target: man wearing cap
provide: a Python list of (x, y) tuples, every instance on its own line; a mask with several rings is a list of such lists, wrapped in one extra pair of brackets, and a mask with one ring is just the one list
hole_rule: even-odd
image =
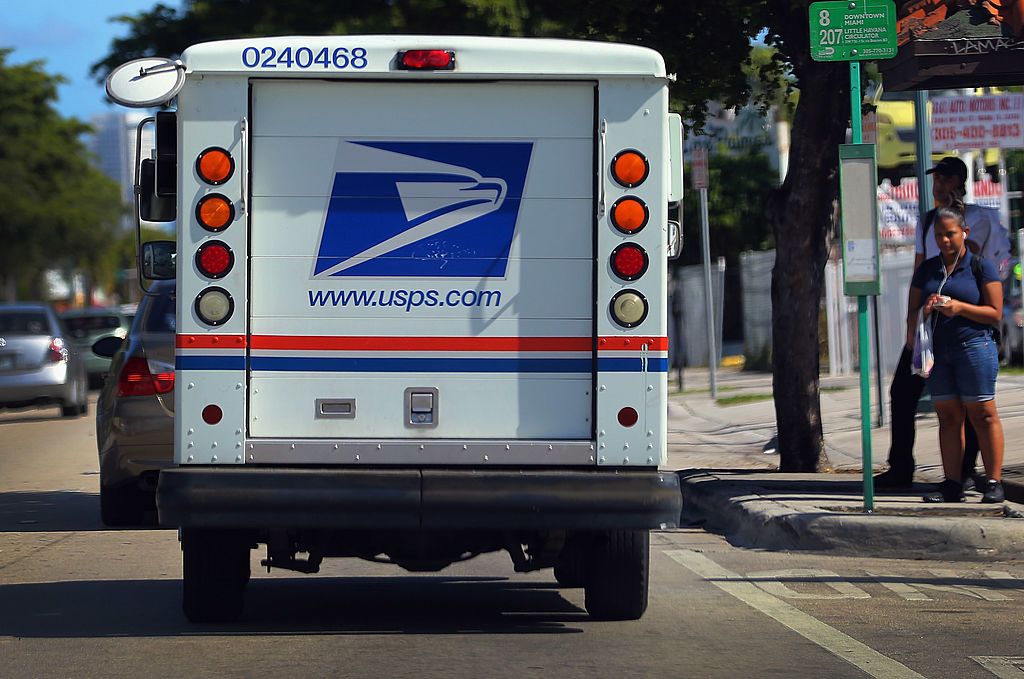
[[(925, 385), (925, 378), (912, 374), (910, 367), (913, 345), (912, 341), (904, 346), (890, 389), (891, 443), (888, 459), (890, 469), (875, 477), (875, 487), (881, 490), (902, 490), (911, 488), (915, 465), (913, 454), (917, 405)], [(964, 212), (964, 221), (969, 228), (968, 247), (996, 265), (1001, 277), (1005, 278), (1008, 269), (1010, 244), (1007, 230), (1000, 224), (997, 210), (973, 204), (966, 204)], [(966, 192), (967, 166), (961, 159), (948, 155), (925, 173), (933, 175), (932, 193), (936, 207), (949, 207), (955, 198), (962, 200)], [(915, 271), (926, 260), (940, 254), (934, 237), (929, 237), (935, 208), (926, 214), (917, 231), (914, 266)], [(965, 452), (961, 478), (967, 483), (973, 478), (978, 450), (977, 437), (969, 422), (965, 420)]]

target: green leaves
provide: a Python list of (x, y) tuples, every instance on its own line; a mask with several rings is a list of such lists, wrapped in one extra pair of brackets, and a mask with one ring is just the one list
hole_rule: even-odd
[(92, 166), (80, 136), (90, 129), (79, 120), (62, 118), (52, 107), (61, 78), (44, 73), (41, 62), (9, 65), (10, 50), (0, 50), (0, 166), (0, 243), (0, 279), (4, 279), (8, 291), (19, 288), (27, 294), (37, 296), (42, 271), (51, 268), (80, 267), (95, 275), (104, 267), (99, 265), (121, 210), (119, 187)]

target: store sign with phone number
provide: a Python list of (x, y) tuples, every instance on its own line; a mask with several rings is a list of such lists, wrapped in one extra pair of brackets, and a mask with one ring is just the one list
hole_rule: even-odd
[(980, 96), (944, 96), (931, 98), (932, 112), (931, 128), (933, 151), (940, 152), (962, 149), (997, 148), (1024, 148), (1024, 94), (997, 94)]

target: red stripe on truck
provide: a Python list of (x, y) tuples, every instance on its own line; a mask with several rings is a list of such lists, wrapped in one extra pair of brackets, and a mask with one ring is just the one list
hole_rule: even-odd
[[(594, 349), (593, 339), (589, 337), (407, 337), (385, 336), (308, 336), (286, 335), (252, 335), (250, 348), (258, 350), (335, 351), (488, 351), (492, 352), (509, 351), (584, 352)], [(597, 349), (604, 351), (641, 351), (645, 344), (648, 351), (668, 351), (668, 337), (615, 336), (598, 338)]]
[(565, 351), (570, 352), (589, 351), (593, 350), (593, 339), (588, 337), (405, 337), (383, 336), (304, 336), (252, 335), (251, 344), (252, 349), (275, 350), (401, 351), (547, 351), (552, 352)]
[(194, 334), (177, 334), (175, 344), (177, 348), (200, 348), (204, 349), (223, 348), (245, 348), (247, 343), (245, 335), (207, 334), (196, 335)]

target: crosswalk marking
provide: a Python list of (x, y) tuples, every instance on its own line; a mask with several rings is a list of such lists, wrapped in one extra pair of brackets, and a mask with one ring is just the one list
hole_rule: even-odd
[[(799, 599), (866, 599), (871, 597), (869, 593), (851, 583), (841, 580), (839, 574), (825, 569), (808, 569), (800, 568), (748, 573), (745, 577), (770, 594), (786, 598)], [(835, 591), (829, 594), (800, 592), (790, 587), (783, 581), (788, 579), (804, 580), (823, 583)]]
[(749, 582), (745, 578), (722, 567), (701, 553), (689, 550), (671, 550), (663, 552), (678, 563), (758, 611), (772, 618), (826, 650), (874, 677), (892, 679), (925, 679), (922, 675), (798, 609)]
[(899, 581), (900, 577), (890, 574), (885, 574), (874, 572), (868, 573), (878, 584), (895, 593), (903, 599), (909, 601), (932, 601), (932, 599), (920, 591), (916, 587)]
[(1020, 679), (1024, 674), (1024, 656), (971, 656), (972, 659), (992, 674), (1001, 679)]

